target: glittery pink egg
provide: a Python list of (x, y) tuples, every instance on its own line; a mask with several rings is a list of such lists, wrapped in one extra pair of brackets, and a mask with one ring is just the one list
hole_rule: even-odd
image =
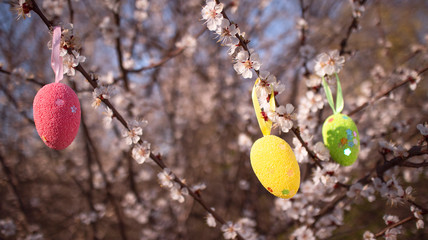
[(46, 85), (38, 91), (34, 99), (33, 106), (34, 120), (38, 134), (47, 146), (53, 149), (60, 150), (64, 149), (70, 145), (76, 136), (79, 128), (81, 115), (80, 104), (76, 93), (68, 86), (62, 83), (52, 83)]

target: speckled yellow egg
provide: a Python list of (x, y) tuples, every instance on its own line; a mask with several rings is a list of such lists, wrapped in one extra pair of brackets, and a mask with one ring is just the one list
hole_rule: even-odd
[(297, 193), (300, 183), (300, 169), (294, 154), (291, 148), (286, 141), (276, 136), (268, 135), (257, 140), (252, 146), (250, 155), (251, 165), (255, 174), (263, 186), (272, 194), (281, 198), (291, 198)]
[(331, 156), (333, 160), (340, 164), (344, 166), (348, 166), (353, 164), (356, 160), (358, 156), (360, 147), (360, 140), (358, 130), (356, 125), (350, 117), (346, 115), (342, 114), (334, 114), (327, 118), (323, 125), (322, 132), (324, 143), (329, 150)]

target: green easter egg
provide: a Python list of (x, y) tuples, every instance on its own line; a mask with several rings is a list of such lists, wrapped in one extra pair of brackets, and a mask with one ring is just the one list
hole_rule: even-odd
[(360, 140), (358, 130), (356, 125), (351, 118), (346, 115), (338, 113), (330, 116), (326, 120), (323, 125), (322, 131), (323, 139), (324, 143), (329, 150), (331, 156), (333, 160), (340, 164), (344, 166), (348, 166), (353, 164), (356, 160), (358, 156), (360, 147)]

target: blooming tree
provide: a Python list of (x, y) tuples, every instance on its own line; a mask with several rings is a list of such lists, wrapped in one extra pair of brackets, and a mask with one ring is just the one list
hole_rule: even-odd
[[(426, 239), (428, 235), (425, 225), (428, 199), (424, 184), (428, 178), (428, 86), (425, 81), (428, 64), (427, 6), (425, 1), (321, 1), (301, 0), (297, 1), (181, 0), (176, 1), (56, 0), (16, 0), (0, 2), (2, 24), (0, 28), (0, 112), (1, 116), (0, 153), (0, 239), (287, 239)], [(61, 26), (61, 52), (65, 82), (77, 93), (81, 104), (82, 118), (78, 136), (66, 150), (58, 151), (47, 149), (36, 133), (32, 114), (32, 102), (37, 91), (46, 84), (53, 82), (53, 75), (49, 67), (53, 26)], [(273, 122), (273, 133), (291, 143), (301, 171), (300, 189), (292, 199), (276, 198), (263, 188), (251, 169), (249, 155), (252, 143), (260, 136), (250, 94), (252, 86), (259, 101), (262, 119)], [(321, 135), (322, 122), (330, 115), (323, 83), (336, 90), (336, 76), (341, 78), (345, 103), (343, 112), (355, 119), (360, 137), (360, 153), (356, 162), (347, 168), (333, 161)], [(270, 99), (274, 99), (275, 109), (270, 108)]]

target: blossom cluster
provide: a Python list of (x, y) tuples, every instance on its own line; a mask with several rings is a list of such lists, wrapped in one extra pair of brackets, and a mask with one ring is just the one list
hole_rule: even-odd
[[(74, 33), (73, 24), (65, 24), (62, 28), (61, 36), (60, 51), (60, 56), (62, 57), (63, 65), (63, 74), (67, 74), (67, 76), (75, 76), (75, 68), (81, 63), (86, 61), (86, 57), (81, 55), (80, 56), (81, 49), (81, 45), (79, 37)], [(48, 43), (49, 50), (53, 47), (51, 39)]]
[(128, 145), (134, 145), (132, 151), (132, 157), (140, 164), (144, 163), (150, 156), (150, 145), (151, 144), (146, 141), (141, 141), (141, 137), (143, 134), (143, 128), (147, 126), (148, 122), (144, 120), (142, 121), (138, 121), (134, 120), (128, 123), (129, 130), (124, 130), (122, 134), (122, 135), (125, 139), (125, 143)]
[[(223, 237), (226, 239), (235, 239), (238, 234), (238, 233), (245, 239), (255, 240), (259, 237), (255, 230), (256, 224), (257, 223), (253, 220), (248, 218), (241, 218), (235, 223), (234, 223), (230, 221), (226, 222), (225, 224), (221, 226), (221, 230), (223, 231)], [(208, 219), (207, 217), (207, 221), (208, 223)]]
[(182, 187), (179, 183), (174, 180), (176, 177), (171, 171), (170, 169), (166, 168), (161, 172), (159, 172), (157, 176), (160, 184), (161, 186), (169, 189), (170, 191), (170, 197), (174, 200), (179, 201), (177, 202), (183, 203), (185, 199), (184, 196), (187, 196), (189, 193), (187, 188), (186, 187)]
[(262, 115), (266, 121), (270, 120), (274, 123), (274, 127), (278, 127), (283, 132), (287, 133), (293, 126), (293, 120), (297, 120), (294, 111), (294, 107), (291, 103), (284, 106), (280, 106), (274, 110), (270, 108), (269, 100), (285, 90), (285, 85), (278, 82), (275, 76), (269, 72), (260, 70), (262, 65), (258, 54), (252, 49), (247, 49), (247, 40), (245, 40), (245, 33), (240, 30), (237, 24), (229, 21), (223, 14), (223, 3), (217, 4), (215, 0), (206, 0), (206, 4), (201, 10), (202, 18), (206, 23), (208, 29), (216, 33), (222, 46), (229, 47), (228, 53), (234, 60), (233, 69), (244, 78), (253, 78), (253, 69), (260, 79), (256, 84), (255, 89), (260, 106)]

